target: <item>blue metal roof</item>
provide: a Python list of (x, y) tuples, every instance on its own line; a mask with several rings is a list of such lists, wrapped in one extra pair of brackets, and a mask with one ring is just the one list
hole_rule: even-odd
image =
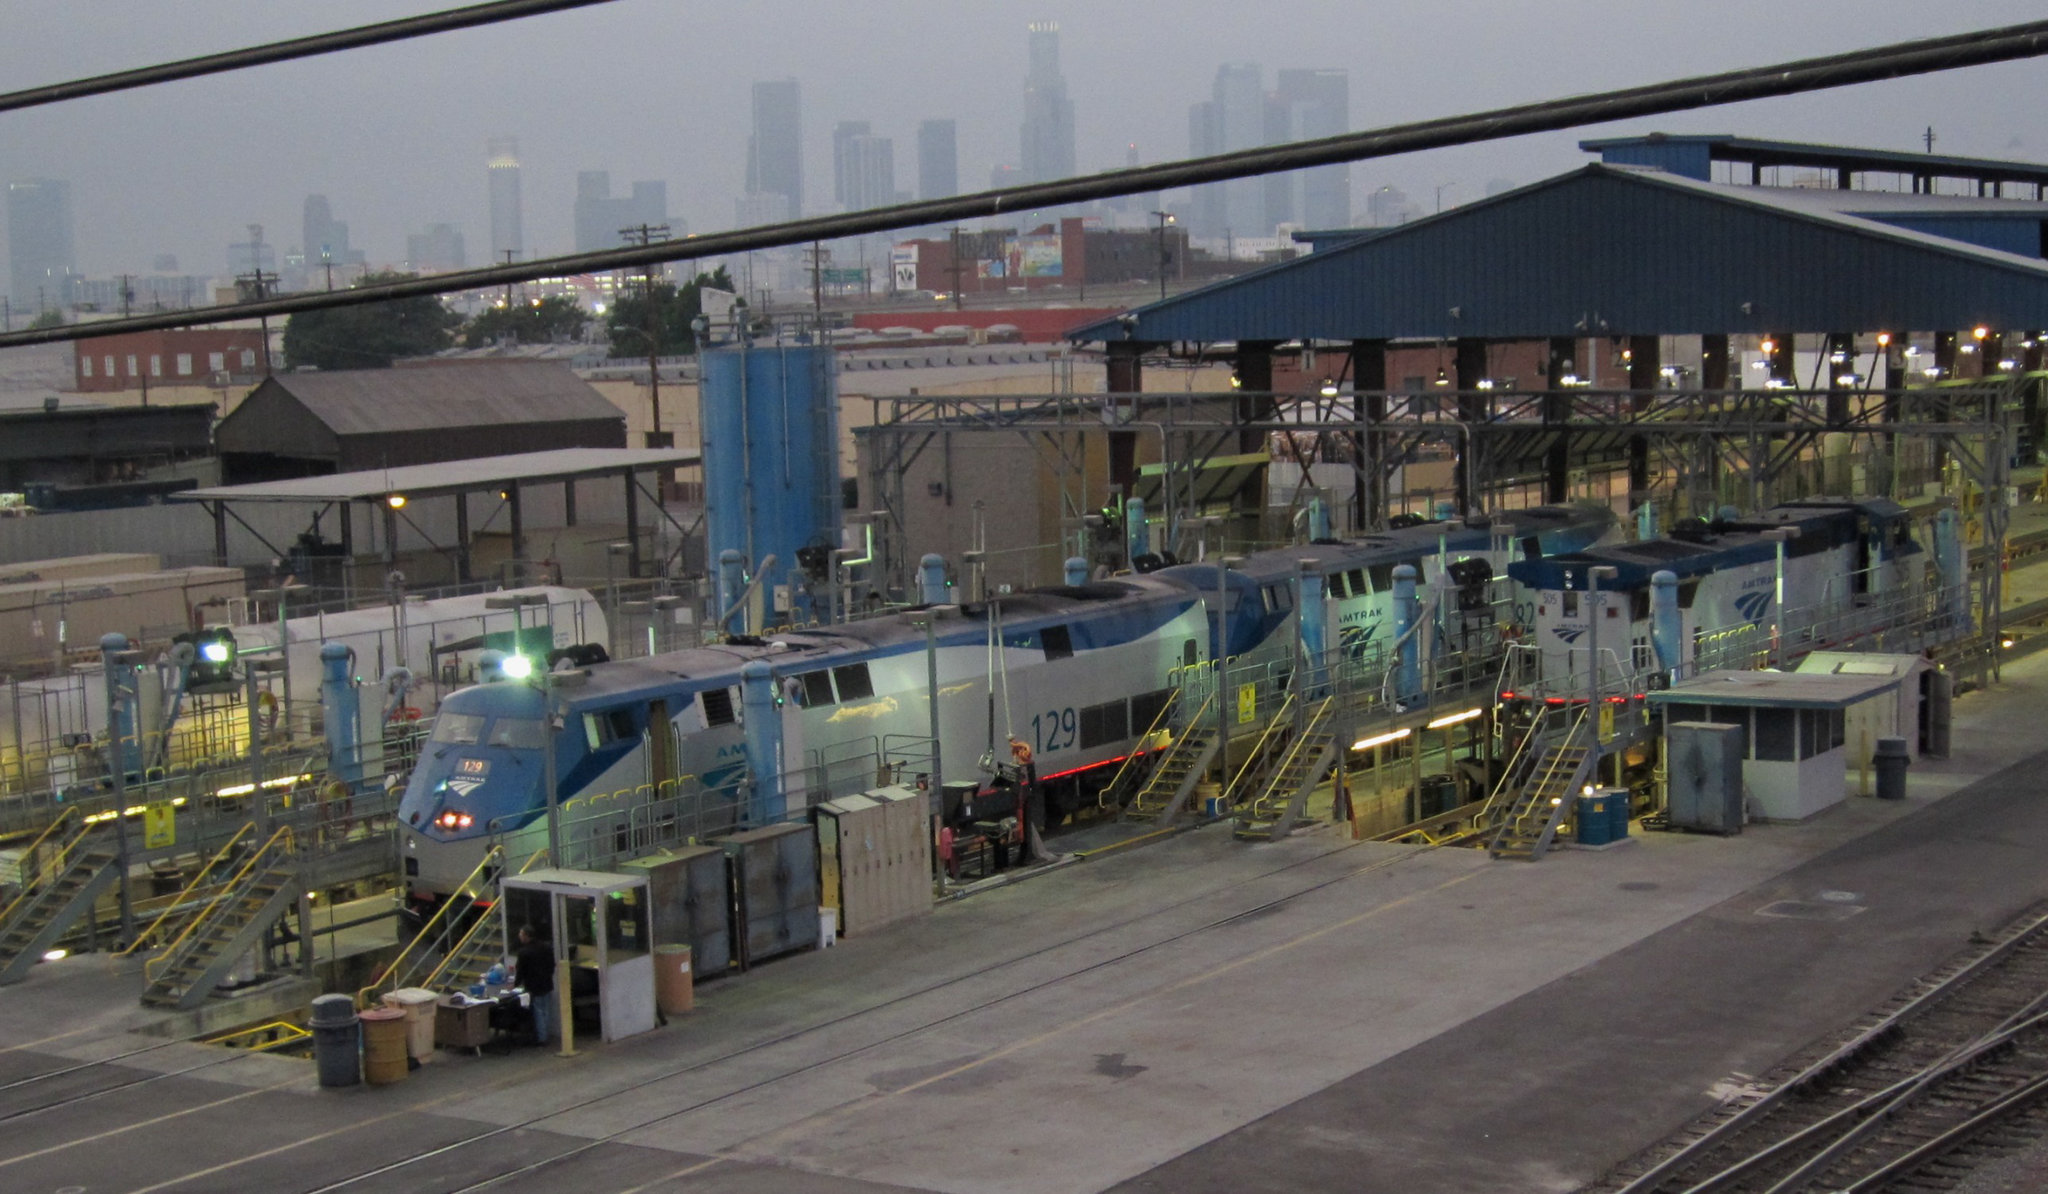
[(1599, 333), (1619, 335), (1952, 329), (1983, 324), (2006, 328), (2048, 327), (2048, 262), (1848, 213), (1803, 192), (1705, 183), (1658, 171), (1595, 165), (1352, 242), (1336, 241), (1314, 253), (1137, 309), (1129, 331), (1111, 318), (1069, 332), (1074, 341), (1207, 342), (1297, 339), (1507, 339)]
[(1722, 134), (1670, 134), (1655, 132), (1643, 135), (1580, 141), (1581, 150), (1600, 153), (1607, 164), (1650, 166), (1702, 180), (1709, 179), (1713, 161), (1743, 162), (1763, 166), (1791, 166), (1894, 174), (2038, 183), (2048, 183), (2048, 167), (2043, 164), (1916, 152), (1781, 141)]

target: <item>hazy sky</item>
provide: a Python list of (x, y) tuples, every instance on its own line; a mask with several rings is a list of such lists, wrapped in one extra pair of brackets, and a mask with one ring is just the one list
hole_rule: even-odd
[[(570, 250), (575, 172), (609, 169), (617, 192), (637, 177), (667, 180), (671, 212), (699, 232), (729, 227), (744, 177), (750, 82), (794, 75), (803, 81), (808, 203), (830, 202), (830, 127), (841, 119), (864, 119), (895, 140), (899, 189), (915, 189), (915, 122), (937, 116), (959, 121), (962, 188), (982, 187), (993, 164), (1016, 161), (1028, 21), (1058, 21), (1083, 171), (1121, 164), (1129, 141), (1147, 162), (1187, 155), (1187, 107), (1207, 95), (1217, 65), (1230, 60), (1279, 67), (1344, 67), (1351, 72), (1353, 129), (2038, 19), (2041, 6), (2009, 0), (1931, 4), (1924, 0), (1719, 0), (1707, 4), (1486, 0), (1127, 0), (1119, 4), (994, 0), (757, 0), (748, 4), (625, 0), (606, 6), (0, 116), (0, 181), (49, 176), (72, 182), (79, 266), (92, 276), (147, 269), (155, 253), (175, 253), (186, 273), (222, 272), (226, 245), (257, 221), (280, 250), (297, 243), (303, 197), (322, 192), (374, 263), (401, 259), (407, 234), (439, 220), (460, 226), (474, 266), (488, 254), (485, 140), (507, 133), (520, 139), (528, 249), (548, 253)], [(2048, 160), (2042, 122), (2048, 62), (2039, 60), (1363, 164), (1355, 169), (1354, 197), (1391, 183), (1427, 207), (1442, 182), (1449, 202), (1477, 198), (1491, 178), (1527, 182), (1580, 164), (1579, 136), (1653, 130), (1720, 132), (1911, 149), (1931, 123), (1941, 152)], [(8, 90), (447, 7), (454, 0), (0, 0), (0, 88)]]

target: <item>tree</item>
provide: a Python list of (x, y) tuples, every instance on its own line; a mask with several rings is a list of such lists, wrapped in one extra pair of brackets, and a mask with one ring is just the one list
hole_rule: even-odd
[(66, 321), (61, 311), (54, 308), (46, 308), (38, 313), (27, 326), (32, 330), (59, 327), (65, 325)]
[[(701, 273), (681, 287), (659, 282), (653, 291), (657, 355), (688, 355), (697, 350), (692, 322), (701, 312), (701, 292), (705, 287), (730, 291), (735, 287), (725, 266), (720, 266), (714, 273)], [(605, 316), (611, 357), (645, 357), (648, 353), (649, 310), (646, 296), (639, 291), (616, 300)]]
[(493, 306), (478, 314), (463, 330), (464, 347), (475, 349), (502, 342), (527, 343), (551, 343), (570, 342), (580, 339), (592, 316), (572, 299), (551, 296), (531, 303), (507, 307)]
[[(284, 329), (283, 348), (288, 367), (333, 370), (387, 368), (398, 358), (428, 355), (450, 347), (461, 318), (432, 295), (302, 312), (290, 316)], [(418, 275), (393, 272), (364, 274), (353, 286), (365, 287), (407, 280)]]

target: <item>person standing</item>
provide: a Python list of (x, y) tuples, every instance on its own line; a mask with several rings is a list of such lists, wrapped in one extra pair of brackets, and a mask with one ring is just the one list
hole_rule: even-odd
[(537, 1045), (546, 1045), (553, 1039), (556, 1019), (555, 975), (556, 961), (551, 945), (540, 938), (532, 924), (521, 927), (518, 934), (519, 946), (515, 956), (515, 982), (527, 992)]

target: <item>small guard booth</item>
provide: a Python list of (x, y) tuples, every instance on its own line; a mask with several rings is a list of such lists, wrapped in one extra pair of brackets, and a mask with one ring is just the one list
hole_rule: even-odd
[(616, 874), (567, 869), (539, 869), (503, 880), (508, 930), (515, 942), (520, 928), (529, 925), (552, 939), (556, 958), (570, 962), (572, 1006), (579, 1021), (585, 1022), (594, 1012), (602, 1041), (610, 1042), (651, 1030), (656, 1026), (656, 986), (651, 944), (648, 880), (645, 874)]
[[(1848, 793), (1847, 771), (1852, 756), (1846, 727), (1875, 718), (1881, 709), (1895, 708), (1903, 677), (1889, 670), (1882, 674), (1810, 673), (1763, 671), (1712, 671), (1648, 694), (1649, 703), (1662, 715), (1662, 724), (1709, 722), (1740, 727), (1744, 738), (1742, 774), (1753, 815), (1764, 820), (1801, 821), (1843, 801)], [(1854, 760), (1860, 772), (1869, 766), (1874, 740)]]

